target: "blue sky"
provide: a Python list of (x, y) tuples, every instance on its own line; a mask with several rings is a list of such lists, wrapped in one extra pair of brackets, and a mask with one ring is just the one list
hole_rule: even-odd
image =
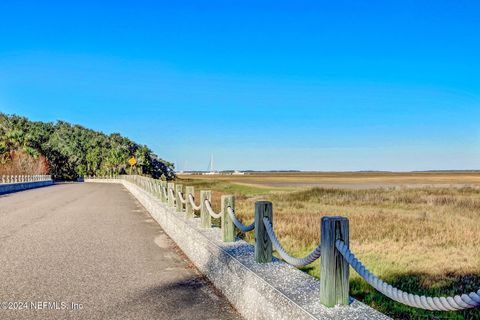
[(381, 170), (480, 169), (480, 1), (231, 1), (106, 1), (56, 2), (0, 1), (0, 111), (45, 121), (65, 120), (109, 133), (118, 132), (150, 147), (163, 158), (176, 162), (179, 169), (206, 169), (212, 152), (218, 169)]

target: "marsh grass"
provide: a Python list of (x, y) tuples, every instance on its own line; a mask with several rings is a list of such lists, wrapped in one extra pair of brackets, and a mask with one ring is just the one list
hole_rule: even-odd
[[(317, 188), (295, 191), (288, 191), (233, 184), (225, 181), (201, 182), (194, 180), (191, 184), (196, 185), (196, 189), (208, 188), (213, 190), (213, 205), (220, 208), (219, 195), (228, 193), (236, 195), (236, 212), (245, 224), (252, 222), (254, 202), (260, 199), (273, 201), (274, 211), (274, 229), (286, 250), (297, 257), (307, 254), (318, 245), (320, 237), (320, 218), (325, 215), (343, 215), (350, 219), (350, 248), (365, 265), (383, 279), (403, 290), (418, 294), (445, 296), (477, 290), (480, 286), (480, 189), (470, 187), (457, 188), (449, 187), (395, 188), (382, 188), (361, 190)], [(374, 290), (352, 270), (351, 275), (351, 295), (394, 318), (403, 319), (480, 319), (480, 310), (454, 312), (431, 312), (405, 306), (392, 301)], [(301, 269), (319, 278), (319, 262), (314, 263)], [(242, 236), (253, 243), (253, 232)]]

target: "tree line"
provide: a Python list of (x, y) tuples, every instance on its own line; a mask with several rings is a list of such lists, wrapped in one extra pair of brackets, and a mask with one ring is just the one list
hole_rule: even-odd
[[(100, 176), (132, 173), (146, 175), (156, 178), (174, 179), (175, 175), (173, 164), (160, 158), (145, 145), (140, 145), (117, 133), (113, 133), (109, 135), (77, 125), (62, 121), (50, 122), (31, 121), (24, 117), (0, 113), (0, 174), (50, 174), (56, 179), (72, 180), (85, 176)], [(128, 161), (133, 155), (138, 163), (131, 168)]]

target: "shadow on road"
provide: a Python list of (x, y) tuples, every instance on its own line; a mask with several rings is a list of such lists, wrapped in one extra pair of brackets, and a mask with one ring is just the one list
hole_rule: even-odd
[(226, 301), (224, 297), (220, 297), (217, 292), (213, 289), (206, 279), (199, 276), (183, 279), (179, 281), (152, 287), (134, 294), (132, 300), (117, 304), (106, 316), (110, 318), (121, 317), (125, 318), (125, 315), (135, 314), (141, 318), (141, 314), (148, 310), (152, 313), (143, 316), (146, 318), (150, 317), (158, 319), (242, 319)]

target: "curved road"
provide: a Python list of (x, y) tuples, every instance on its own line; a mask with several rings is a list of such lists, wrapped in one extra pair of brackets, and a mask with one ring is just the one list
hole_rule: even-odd
[(120, 184), (64, 184), (0, 196), (0, 319), (239, 319), (240, 317), (225, 299), (197, 272), (140, 204)]

